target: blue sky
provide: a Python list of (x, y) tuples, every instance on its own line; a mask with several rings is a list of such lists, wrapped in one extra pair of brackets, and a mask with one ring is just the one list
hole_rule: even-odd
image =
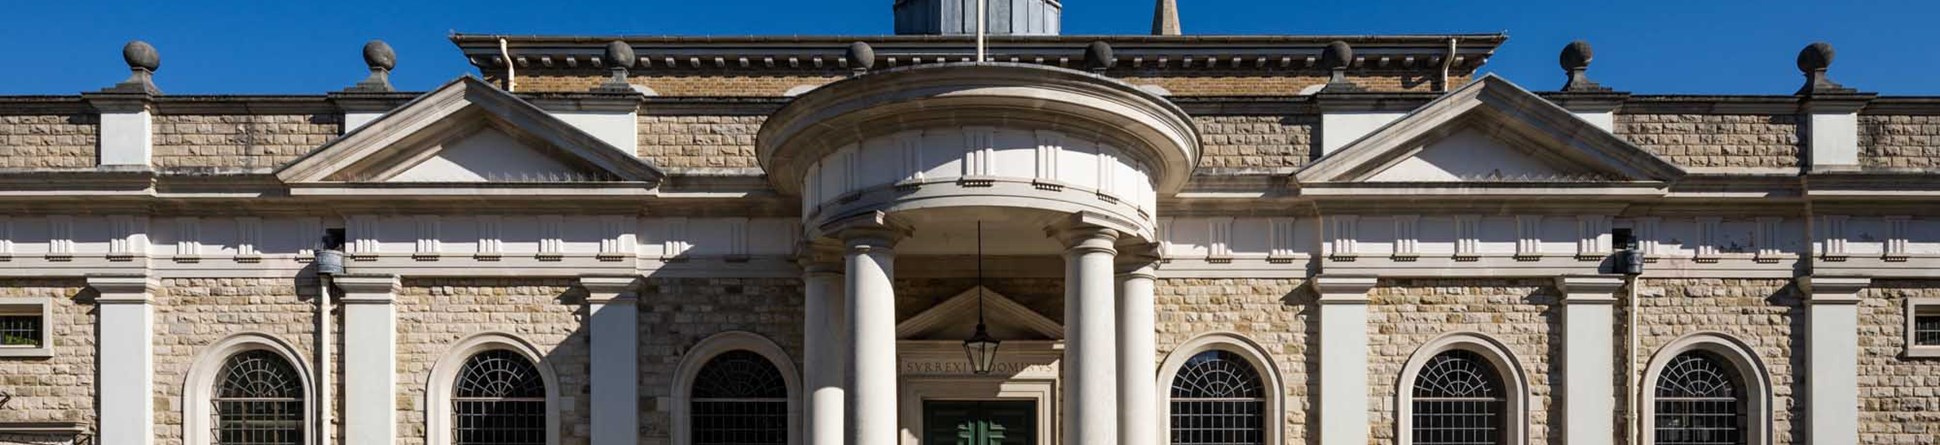
[[(320, 93), (344, 88), (363, 77), (359, 48), (367, 39), (384, 38), (400, 52), (394, 81), (400, 89), (423, 90), (472, 70), (446, 38), (449, 32), (521, 34), (651, 34), (692, 35), (889, 34), (892, 0), (619, 0), (331, 1), (8, 1), (0, 31), (0, 94), (68, 94), (105, 87), (127, 76), (118, 50), (127, 39), (146, 39), (157, 46), (164, 61), (156, 82), (167, 92), (178, 94)], [(1532, 89), (1556, 89), (1563, 80), (1555, 61), (1558, 49), (1572, 39), (1586, 39), (1596, 47), (1591, 76), (1607, 86), (1636, 93), (1790, 94), (1803, 82), (1792, 62), (1799, 48), (1817, 39), (1833, 43), (1839, 51), (1831, 76), (1846, 85), (1890, 95), (1940, 95), (1940, 26), (1931, 25), (1940, 3), (1929, 0), (1608, 0), (1602, 1), (1306, 0), (1178, 0), (1188, 34), (1354, 34), (1507, 32), (1511, 37), (1486, 68)], [(1066, 34), (1141, 34), (1149, 31), (1152, 0), (1064, 0)]]

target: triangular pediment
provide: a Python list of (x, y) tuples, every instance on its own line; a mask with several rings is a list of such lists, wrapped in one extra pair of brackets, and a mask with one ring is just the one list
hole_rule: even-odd
[(468, 75), (438, 88), (331, 142), (277, 172), (279, 179), (292, 184), (319, 183), (349, 184), (398, 183), (519, 183), (658, 182), (663, 174), (651, 164), (598, 139), (515, 96)]
[(1438, 99), (1303, 168), (1295, 177), (1302, 184), (1377, 182), (1382, 183), (1541, 183), (1562, 182), (1623, 183), (1670, 182), (1684, 175), (1683, 169), (1634, 145), (1535, 94), (1493, 75), (1487, 75)]
[(1006, 297), (979, 286), (967, 290), (898, 324), (896, 337), (901, 340), (962, 340), (970, 337), (974, 332), (977, 321), (978, 291), (983, 291), (986, 328), (992, 336), (1002, 340), (1057, 340), (1063, 337), (1063, 326)]

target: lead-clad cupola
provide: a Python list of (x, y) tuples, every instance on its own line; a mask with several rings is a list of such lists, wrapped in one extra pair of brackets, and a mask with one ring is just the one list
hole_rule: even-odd
[[(958, 35), (975, 34), (977, 29), (977, 0), (897, 0), (894, 5), (895, 33), (899, 35)], [(988, 33), (995, 35), (1059, 35), (1061, 25), (1061, 2), (1057, 0), (983, 0), (988, 10)]]
[(873, 72), (823, 86), (800, 97), (768, 119), (758, 134), (757, 155), (773, 186), (784, 193), (802, 197), (804, 222), (811, 231), (822, 224), (876, 211), (942, 220), (990, 214), (974, 212), (1002, 209), (1004, 219), (1022, 222), (1039, 218), (1046, 222), (1080, 213), (1118, 222), (1113, 228), (1147, 240), (1155, 228), (1158, 197), (1181, 190), (1199, 158), (1198, 135), (1186, 113), (1164, 99), (1114, 79), (1090, 73), (1032, 64), (990, 63), (922, 64)]

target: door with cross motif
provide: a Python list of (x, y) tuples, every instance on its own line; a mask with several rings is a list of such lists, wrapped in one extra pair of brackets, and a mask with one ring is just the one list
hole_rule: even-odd
[(925, 401), (924, 406), (924, 425), (925, 431), (923, 445), (1036, 445), (1036, 403), (1031, 401)]

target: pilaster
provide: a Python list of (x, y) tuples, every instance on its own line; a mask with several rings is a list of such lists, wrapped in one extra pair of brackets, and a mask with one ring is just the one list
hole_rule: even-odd
[(86, 278), (87, 284), (97, 292), (98, 326), (98, 438), (101, 443), (144, 445), (153, 444), (155, 416), (154, 409), (154, 343), (152, 335), (154, 330), (153, 293), (161, 287), (158, 281), (146, 275), (93, 275)]
[(639, 434), (638, 341), (638, 322), (637, 291), (640, 277), (629, 276), (581, 276), (578, 284), (587, 291), (586, 303), (590, 330), (590, 396), (591, 438), (594, 443), (623, 445), (637, 443)]
[(1800, 285), (1808, 294), (1807, 372), (1803, 373), (1807, 383), (1806, 395), (1809, 444), (1859, 443), (1858, 357), (1859, 345), (1858, 310), (1861, 299), (1857, 293), (1871, 285), (1869, 277), (1847, 277), (1811, 276), (1800, 279)]
[(1367, 331), (1368, 293), (1378, 282), (1376, 277), (1320, 275), (1314, 279), (1314, 287), (1319, 294), (1320, 322), (1320, 355), (1326, 359), (1320, 361), (1319, 378), (1320, 443), (1326, 445), (1363, 445), (1369, 442), (1369, 410), (1368, 359), (1369, 337)]
[(395, 416), (398, 391), (396, 374), (397, 338), (395, 299), (401, 288), (401, 281), (397, 275), (359, 275), (334, 276), (332, 282), (342, 294), (340, 301), (343, 313), (343, 419), (345, 445), (378, 445), (394, 443), (397, 437)]
[(1565, 421), (1561, 429), (1569, 444), (1613, 445), (1616, 438), (1616, 384), (1610, 376), (1612, 370), (1619, 369), (1614, 361), (1616, 344), (1614, 308), (1617, 302), (1615, 295), (1625, 284), (1623, 277), (1611, 275), (1558, 276), (1556, 286), (1563, 294), (1564, 341), (1563, 354), (1563, 375), (1577, 377), (1563, 379), (1562, 401)]

